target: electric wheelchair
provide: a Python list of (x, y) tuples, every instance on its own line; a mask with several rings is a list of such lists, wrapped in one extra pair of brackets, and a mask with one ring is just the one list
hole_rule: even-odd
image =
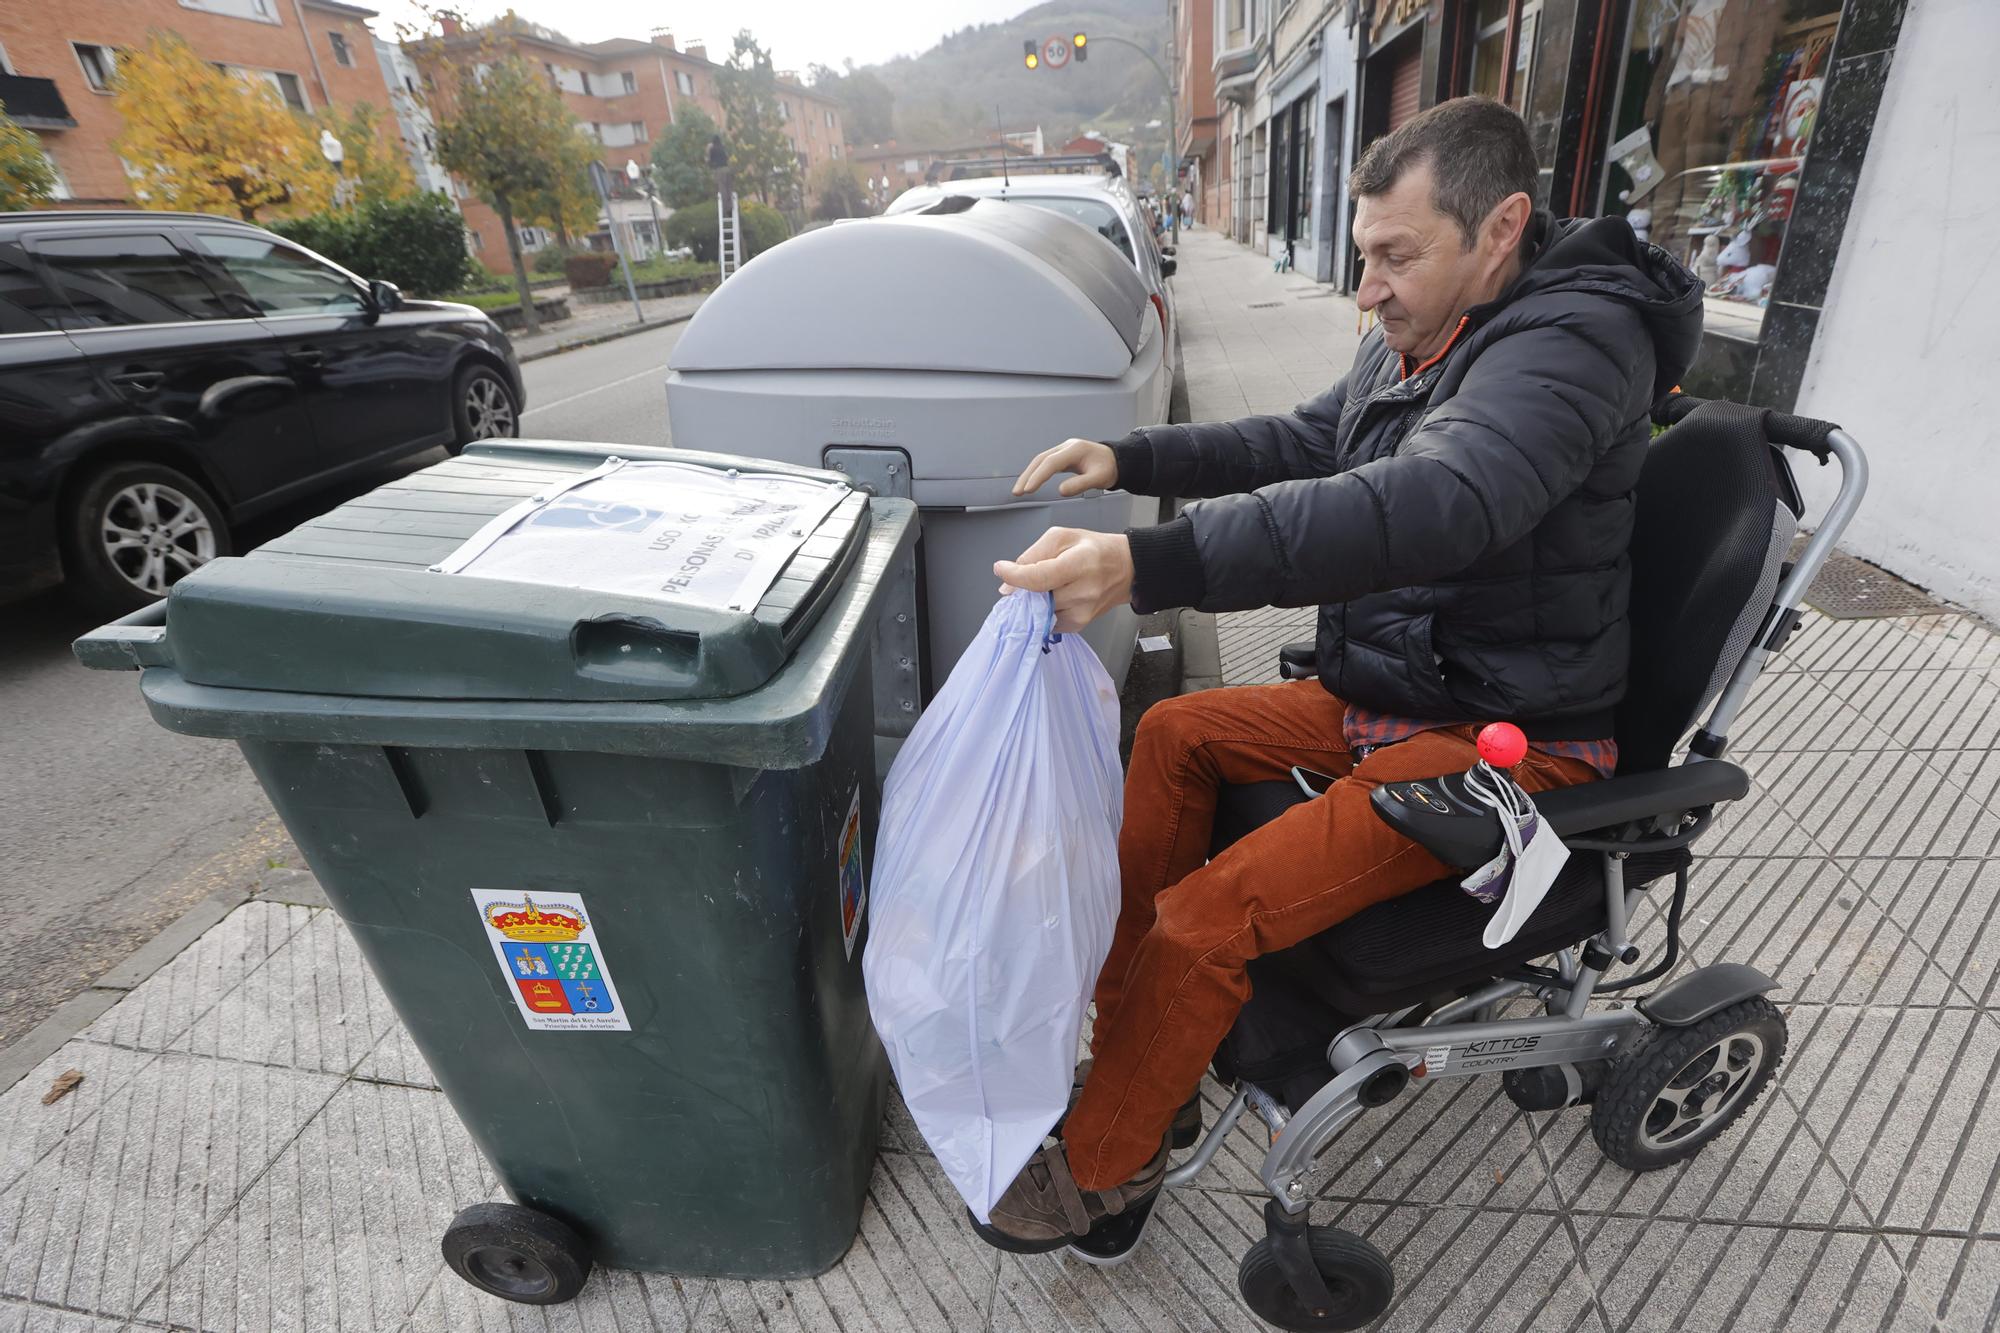
[[(1357, 1329), (1383, 1313), (1393, 1296), (1393, 1276), (1382, 1252), (1361, 1236), (1309, 1223), (1308, 1170), (1352, 1120), (1433, 1080), (1497, 1073), (1514, 1104), (1537, 1112), (1588, 1104), (1595, 1141), (1610, 1161), (1639, 1172), (1686, 1159), (1722, 1133), (1762, 1092), (1785, 1054), (1786, 1020), (1765, 995), (1777, 983), (1750, 967), (1724, 962), (1696, 969), (1648, 992), (1676, 966), (1693, 846), (1724, 805), (1749, 793), (1750, 775), (1725, 759), (1729, 730), (1760, 670), (1799, 624), (1801, 598), (1861, 500), (1867, 464), (1853, 438), (1829, 423), (1677, 394), (1665, 401), (1636, 492), (1631, 595), (1632, 653), (1627, 697), (1617, 712), (1618, 772), (1612, 779), (1537, 795), (1538, 813), (1573, 851), (1546, 897), (1510, 942), (1489, 951), (1481, 937), (1495, 908), (1468, 895), (1454, 877), (1368, 909), (1295, 947), (1251, 964), (1253, 994), (1213, 1061), (1234, 1100), (1166, 1180), (1171, 1189), (1199, 1176), (1246, 1112), (1263, 1118), (1273, 1137), (1261, 1169), (1266, 1233), (1241, 1260), (1239, 1292), (1265, 1321), (1289, 1330)], [(1454, 867), (1479, 867), (1500, 850), (1499, 822), (1455, 774), (1377, 789), (1375, 810)], [(1213, 833), (1216, 851), (1312, 795), (1303, 782), (1226, 787)], [(1788, 448), (1841, 464), (1841, 487), (1795, 562), (1787, 559), (1805, 508), (1786, 458)], [(1670, 881), (1663, 948), (1650, 967), (1626, 932), (1642, 894)], [(1311, 643), (1285, 648), (1280, 671), (1292, 679), (1313, 675)], [(1525, 1017), (1499, 1017), (1500, 1007), (1525, 996), (1541, 1009)], [(1632, 1002), (1593, 1010), (1589, 1001), (1609, 994)]]

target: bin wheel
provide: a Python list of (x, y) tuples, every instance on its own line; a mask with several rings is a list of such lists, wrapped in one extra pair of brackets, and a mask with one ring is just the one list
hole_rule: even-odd
[(1334, 1305), (1323, 1311), (1309, 1310), (1282, 1272), (1271, 1236), (1260, 1238), (1245, 1254), (1239, 1266), (1238, 1287), (1243, 1300), (1262, 1321), (1281, 1329), (1315, 1333), (1321, 1331), (1358, 1329), (1377, 1319), (1388, 1308), (1394, 1293), (1394, 1277), (1389, 1262), (1379, 1249), (1363, 1237), (1333, 1227), (1309, 1226), (1306, 1238), (1313, 1262), (1334, 1299)]
[(530, 1208), (503, 1202), (485, 1202), (461, 1209), (444, 1234), (441, 1247), (445, 1261), (464, 1281), (489, 1294), (517, 1303), (540, 1305), (563, 1304), (575, 1298), (582, 1289), (593, 1265), (586, 1244), (571, 1227), (554, 1217)]

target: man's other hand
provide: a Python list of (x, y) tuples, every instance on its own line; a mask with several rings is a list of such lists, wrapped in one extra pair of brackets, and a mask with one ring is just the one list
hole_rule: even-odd
[(1053, 477), (1064, 472), (1075, 473), (1075, 477), (1062, 483), (1058, 489), (1061, 496), (1071, 497), (1093, 488), (1111, 489), (1117, 483), (1118, 469), (1114, 453), (1110, 446), (1091, 440), (1072, 438), (1037, 455), (1026, 468), (1012, 488), (1013, 494), (1020, 496), (1032, 494)]
[(1107, 611), (1130, 600), (1134, 571), (1128, 540), (1124, 535), (1053, 527), (1015, 561), (997, 561), (993, 572), (1003, 580), (1002, 593), (1012, 588), (1053, 594), (1057, 632), (1077, 632)]

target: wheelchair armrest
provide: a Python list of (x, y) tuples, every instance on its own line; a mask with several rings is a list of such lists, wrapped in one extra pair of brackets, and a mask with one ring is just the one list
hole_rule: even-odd
[[(1552, 831), (1567, 839), (1642, 821), (1677, 821), (1685, 813), (1744, 796), (1749, 790), (1749, 775), (1735, 764), (1717, 760), (1616, 777), (1535, 794), (1532, 800)], [(1468, 794), (1462, 772), (1434, 778), (1381, 784), (1370, 795), (1378, 816), (1449, 865), (1465, 869), (1482, 865), (1500, 852), (1500, 824), (1491, 809)]]
[(1663, 818), (1741, 798), (1749, 792), (1750, 780), (1746, 771), (1724, 760), (1694, 762), (1536, 794), (1535, 803), (1554, 831), (1566, 838), (1636, 821)]
[(1279, 670), (1282, 678), (1288, 680), (1300, 680), (1317, 678), (1316, 640), (1303, 640), (1284, 645), (1279, 651)]

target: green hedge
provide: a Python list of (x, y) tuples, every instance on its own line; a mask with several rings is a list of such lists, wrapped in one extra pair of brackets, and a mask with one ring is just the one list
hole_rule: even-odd
[[(676, 210), (667, 223), (667, 242), (670, 247), (688, 246), (703, 265), (716, 263), (718, 236), (717, 205), (712, 199)], [(774, 208), (747, 200), (739, 200), (739, 212), (744, 234), (745, 260), (789, 239), (791, 230), (783, 215)]]
[(271, 224), (271, 230), (320, 254), (367, 280), (385, 279), (409, 294), (421, 297), (444, 296), (466, 283), (474, 267), (466, 254), (464, 221), (455, 205), (443, 194), (417, 194), (393, 199), (375, 198), (353, 208), (335, 210)]

